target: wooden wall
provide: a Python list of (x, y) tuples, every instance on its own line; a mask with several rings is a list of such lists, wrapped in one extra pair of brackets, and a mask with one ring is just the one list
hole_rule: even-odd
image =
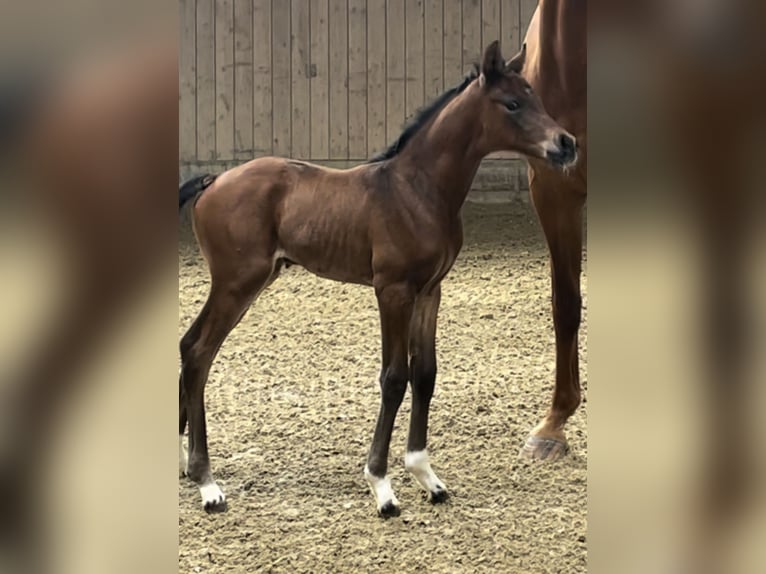
[(483, 46), (499, 38), (507, 58), (517, 51), (538, 0), (180, 0), (180, 159), (183, 171), (194, 171), (210, 164), (228, 165), (262, 155), (280, 155), (340, 165), (360, 162), (383, 149), (397, 137), (405, 121), (420, 107), (457, 82), (480, 57)]

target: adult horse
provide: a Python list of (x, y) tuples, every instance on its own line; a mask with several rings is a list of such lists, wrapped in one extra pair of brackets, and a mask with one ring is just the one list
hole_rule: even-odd
[(581, 402), (578, 356), (578, 334), (581, 317), (581, 298), (580, 283), (583, 231), (583, 210), (587, 188), (587, 141), (587, 53), (586, 2), (578, 0), (540, 0), (529, 26), (525, 42), (528, 54), (521, 74), (540, 96), (546, 111), (578, 141), (578, 160), (572, 168), (562, 171), (537, 158), (529, 157), (529, 181), (531, 198), (545, 234), (551, 257), (552, 296), (556, 352), (555, 388), (550, 409), (544, 419), (533, 429), (522, 450), (527, 457), (552, 461), (566, 454), (569, 448), (562, 428)]
[(199, 486), (206, 511), (225, 510), (225, 497), (212, 477), (208, 454), (203, 391), (210, 367), (221, 344), (259, 294), (276, 279), (283, 264), (297, 264), (322, 277), (374, 287), (379, 307), (382, 333), (381, 405), (364, 473), (383, 517), (399, 514), (399, 505), (386, 475), (392, 426), (409, 380), (412, 390), (412, 407), (405, 465), (433, 503), (447, 498), (446, 488), (430, 467), (426, 447), (428, 413), (436, 376), (435, 336), (441, 281), (454, 263), (462, 244), (461, 209), (482, 158), (493, 151), (514, 150), (565, 169), (576, 161), (576, 141), (546, 114), (538, 98), (520, 74), (524, 60), (524, 51), (506, 64), (495, 41), (485, 50), (481, 67), (422, 111), (389, 149), (365, 165), (338, 171), (299, 161), (273, 157), (259, 158), (216, 176), (200, 176), (180, 188), (180, 205), (199, 194), (193, 213), (194, 230), (211, 272), (211, 290), (205, 306), (181, 340), (180, 436), (189, 424), (189, 452), (186, 461), (180, 437), (182, 470)]

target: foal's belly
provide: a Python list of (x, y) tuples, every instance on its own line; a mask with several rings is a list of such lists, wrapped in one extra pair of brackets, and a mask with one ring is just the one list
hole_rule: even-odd
[(346, 283), (351, 283), (372, 286), (372, 271), (370, 265), (366, 268), (360, 267), (346, 267), (339, 265), (333, 265), (329, 264), (323, 265), (319, 262), (313, 262), (310, 265), (300, 264), (305, 268), (312, 273), (320, 277)]
[(281, 246), (277, 253), (277, 258), (283, 260), (288, 264), (295, 264), (320, 277), (342, 282), (366, 285), (372, 285), (372, 276), (371, 255), (357, 248), (347, 249), (322, 249), (317, 243), (310, 246), (291, 245), (288, 241), (287, 245)]
[[(366, 285), (373, 285), (373, 251), (376, 259), (376, 271), (383, 267), (392, 280), (400, 279), (412, 282), (420, 289), (430, 289), (448, 273), (454, 263), (462, 244), (462, 228), (459, 219), (448, 229), (418, 227), (414, 232), (405, 226), (397, 235), (384, 226), (383, 231), (369, 227), (370, 211), (356, 210), (326, 204), (315, 209), (286, 209), (277, 232), (277, 257), (301, 266), (317, 276), (338, 281)], [(423, 236), (431, 240), (426, 245)], [(444, 238), (434, 241), (435, 236)]]
[(277, 248), (282, 258), (303, 267), (318, 276), (338, 281), (368, 285), (372, 284), (372, 248), (370, 243), (366, 213), (360, 209), (354, 209), (356, 202), (340, 203), (329, 198), (320, 197), (298, 203), (289, 204), (285, 207), (277, 232)]

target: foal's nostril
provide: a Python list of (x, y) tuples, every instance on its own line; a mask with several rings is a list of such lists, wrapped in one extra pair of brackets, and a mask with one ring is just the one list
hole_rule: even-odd
[(547, 159), (552, 163), (559, 166), (568, 166), (574, 163), (577, 157), (577, 143), (575, 139), (566, 132), (561, 131), (554, 135), (548, 144), (549, 148), (546, 154)]
[(564, 151), (570, 152), (575, 150), (576, 144), (575, 140), (567, 134), (562, 133), (559, 137), (559, 141), (558, 141), (560, 148)]

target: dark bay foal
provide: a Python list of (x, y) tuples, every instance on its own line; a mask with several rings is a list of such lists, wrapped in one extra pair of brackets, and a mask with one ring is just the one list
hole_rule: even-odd
[(436, 376), (435, 336), (441, 281), (452, 266), (462, 246), (461, 209), (482, 158), (493, 151), (514, 150), (564, 168), (576, 162), (576, 140), (549, 117), (527, 82), (520, 75), (526, 52), (505, 63), (496, 41), (485, 50), (481, 68), (422, 111), (391, 148), (367, 164), (346, 170), (336, 170), (288, 159), (271, 157), (256, 159), (220, 175), (200, 177), (181, 187), (181, 203), (200, 194), (193, 211), (195, 233), (212, 275), (208, 301), (181, 341), (180, 412), (179, 434), (189, 425), (188, 461), (181, 442), (182, 470), (199, 485), (206, 511), (225, 510), (225, 496), (215, 482), (209, 464), (203, 395), (209, 369), (219, 347), (258, 295), (276, 279), (283, 264), (297, 264), (324, 278), (373, 286), (379, 306), (382, 336), (381, 405), (364, 473), (383, 517), (399, 514), (399, 505), (386, 475), (392, 427), (409, 380), (412, 392), (412, 407), (405, 465), (434, 503), (445, 499), (448, 491), (430, 467), (426, 447), (428, 413)]

